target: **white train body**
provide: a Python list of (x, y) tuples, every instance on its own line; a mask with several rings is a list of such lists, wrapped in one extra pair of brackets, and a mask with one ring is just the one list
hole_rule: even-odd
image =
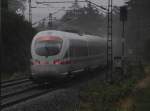
[(73, 33), (66, 32), (53, 30), (48, 30), (50, 31), (43, 31), (38, 33), (33, 39), (31, 47), (32, 63), (31, 67), (32, 77), (35, 78), (39, 78), (58, 77), (66, 75), (75, 71), (77, 71), (88, 68), (93, 68), (102, 65), (106, 65), (106, 39), (100, 37), (88, 35), (81, 35)]

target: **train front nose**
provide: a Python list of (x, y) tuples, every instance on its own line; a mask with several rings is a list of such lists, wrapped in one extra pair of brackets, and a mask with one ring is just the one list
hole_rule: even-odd
[(55, 78), (60, 78), (65, 77), (66, 73), (67, 74), (65, 69), (67, 69), (65, 67), (57, 65), (58, 66), (54, 65), (32, 65), (31, 68), (32, 77), (35, 78), (42, 78), (40, 79), (44, 78), (43, 79), (53, 78), (57, 79)]
[(37, 78), (38, 76), (38, 78), (41, 77), (53, 77), (57, 76), (58, 73), (60, 73), (56, 70), (57, 69), (49, 65), (35, 65), (31, 66), (31, 68), (32, 76)]
[(31, 54), (32, 52), (32, 59), (33, 59), (31, 67), (32, 77), (35, 78), (45, 78), (60, 77), (62, 72), (62, 68), (58, 65), (54, 65), (53, 62), (57, 57), (58, 59), (61, 52), (63, 44), (63, 40), (59, 37), (54, 35), (44, 34), (40, 34), (42, 35), (37, 35), (32, 43)]

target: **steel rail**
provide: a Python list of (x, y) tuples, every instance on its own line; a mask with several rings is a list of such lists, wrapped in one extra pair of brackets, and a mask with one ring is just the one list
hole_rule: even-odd
[(28, 82), (20, 84), (15, 85), (10, 87), (2, 88), (1, 89), (1, 95), (13, 92), (19, 90), (17, 89), (22, 89), (26, 87), (30, 86), (34, 83), (31, 81), (29, 82)]
[(7, 83), (20, 80), (25, 79), (28, 77), (20, 77), (15, 79), (5, 80), (1, 81), (1, 84)]
[(27, 87), (22, 88), (24, 89), (20, 89), (14, 92), (3, 94), (5, 95), (1, 94), (1, 99), (3, 99), (16, 95), (29, 91), (38, 87), (38, 85), (34, 84), (34, 85)]
[(11, 86), (23, 83), (30, 81), (28, 78), (26, 78), (19, 80), (10, 82), (6, 83), (8, 82), (4, 83), (2, 83), (1, 86), (1, 88), (5, 88)]
[(2, 109), (7, 108), (16, 104), (18, 104), (24, 101), (32, 99), (45, 94), (50, 92), (54, 90), (53, 88), (46, 90), (36, 90), (28, 91), (31, 93), (27, 95), (28, 94), (24, 95), (23, 94), (27, 93), (28, 92), (22, 93), (22, 95), (23, 96), (19, 95), (17, 95), (17, 97), (20, 96), (22, 97), (17, 98), (14, 96), (13, 95), (12, 100), (10, 97), (10, 100), (5, 100), (5, 99), (1, 101), (1, 107)]

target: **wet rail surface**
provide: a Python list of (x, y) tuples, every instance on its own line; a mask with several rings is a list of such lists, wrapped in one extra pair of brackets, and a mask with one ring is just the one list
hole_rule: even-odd
[(12, 80), (7, 82), (6, 80), (3, 84), (3, 81), (1, 84), (1, 88), (4, 88), (12, 86), (23, 83), (31, 81), (28, 79), (30, 78), (20, 78), (22, 79)]
[(22, 78), (20, 79), (8, 81), (3, 82), (1, 85), (1, 107), (2, 109), (6, 107), (8, 107), (12, 105), (16, 104), (23, 101), (27, 100), (45, 93), (50, 90), (44, 89), (40, 90), (39, 87), (39, 85), (34, 83), (28, 78)]
[(17, 77), (19, 78), (9, 80), (5, 80), (1, 81), (1, 84), (8, 83), (14, 81), (21, 80), (26, 78), (28, 77)]
[(16, 80), (10, 82), (10, 81), (2, 83), (1, 96), (1, 108), (3, 109), (14, 105), (36, 97), (40, 96), (58, 89), (72, 87), (77, 86), (87, 81), (100, 75), (100, 76), (104, 75), (105, 69), (101, 69), (100, 71), (99, 69), (91, 72), (77, 72), (79, 73), (75, 74), (75, 77), (71, 78), (64, 79), (57, 81), (44, 85), (40, 85), (36, 84), (30, 80), (31, 79), (26, 78), (19, 80), (20, 79)]

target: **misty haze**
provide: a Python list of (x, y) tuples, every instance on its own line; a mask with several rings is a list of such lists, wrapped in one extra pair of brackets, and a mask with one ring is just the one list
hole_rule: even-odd
[(0, 0), (1, 6), (0, 8), (1, 12), (1, 35), (0, 39), (1, 51), (1, 103), (1, 107), (2, 111), (150, 111), (150, 38), (150, 16), (149, 12), (150, 8), (150, 0)]

